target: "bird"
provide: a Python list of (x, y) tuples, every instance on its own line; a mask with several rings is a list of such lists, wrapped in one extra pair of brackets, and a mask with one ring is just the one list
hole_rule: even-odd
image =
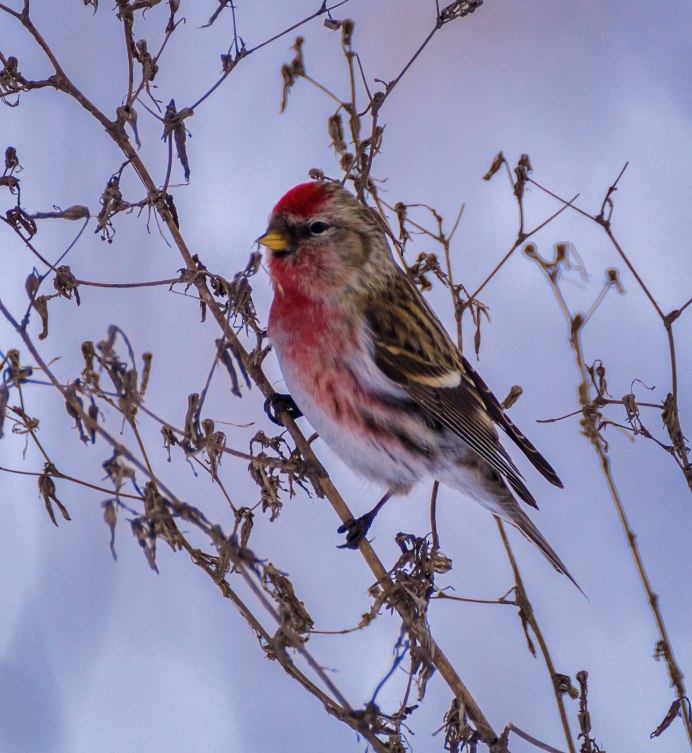
[(290, 396), (276, 395), (278, 411), (293, 407), (292, 417), (304, 415), (328, 446), (355, 472), (383, 485), (388, 491), (370, 512), (341, 526), (338, 531), (347, 534), (347, 547), (358, 548), (378, 511), (392, 495), (408, 494), (418, 481), (433, 478), (463, 494), (514, 526), (537, 546), (554, 568), (580, 587), (519, 503), (538, 508), (518, 468), (500, 441), (498, 427), (520, 448), (535, 468), (554, 486), (564, 487), (555, 470), (506, 414), (496, 397), (451, 339), (425, 298), (393, 257), (381, 218), (338, 182), (314, 181), (293, 186), (273, 207), (266, 232), (256, 241), (265, 248), (265, 263), (274, 290), (267, 331)]

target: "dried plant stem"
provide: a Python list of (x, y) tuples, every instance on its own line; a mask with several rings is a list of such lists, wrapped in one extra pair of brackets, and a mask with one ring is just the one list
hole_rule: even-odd
[(563, 752), (539, 740), (525, 732), (510, 722), (508, 729), (534, 746), (549, 753), (561, 753)]
[[(108, 494), (114, 497), (116, 496), (140, 501), (144, 501), (141, 496), (125, 493), (90, 483), (78, 478), (63, 473), (59, 471), (57, 473), (51, 474), (54, 478), (58, 478), (101, 492)], [(4, 467), (0, 467), (0, 472), (7, 472), (20, 475), (39, 477), (44, 474), (34, 471), (26, 471)]]
[(566, 201), (564, 206), (558, 211), (554, 213), (545, 220), (528, 232), (520, 232), (516, 241), (505, 255), (469, 298), (472, 302), (499, 271), (522, 243), (542, 229), (554, 220), (578, 198), (579, 194), (576, 194), (570, 201)]
[(137, 425), (136, 419), (132, 416), (128, 421), (132, 430), (145, 463), (148, 475), (154, 485), (155, 489), (157, 486), (157, 476), (154, 474), (148, 454), (146, 450)]
[(342, 101), (332, 92), (309, 75), (305, 73), (301, 75), (303, 78), (332, 99), (338, 104), (340, 108), (344, 106)]
[[(11, 12), (35, 39), (55, 69), (54, 86), (72, 97), (102, 125), (137, 173), (180, 253), (188, 270), (196, 273), (199, 269), (180, 232), (170, 208), (128, 137), (122, 122), (109, 120), (93, 103), (88, 100), (66, 75), (44, 39), (29, 18), (28, 12), (20, 14)], [(468, 716), (483, 740), (492, 750), (496, 749), (497, 735), (447, 657), (428, 633), (423, 642), (429, 652), (429, 658), (449, 686), (454, 696), (461, 700)], [(260, 367), (255, 364), (228, 322), (224, 313), (209, 289), (204, 276), (196, 275), (195, 283), (200, 299), (217, 322), (243, 367), (267, 398), (275, 391)], [(345, 522), (353, 516), (315, 455), (310, 445), (291, 417), (283, 412), (281, 419), (307, 463), (314, 469), (315, 487), (329, 500), (340, 519)], [(411, 609), (395, 590), (384, 567), (368, 542), (364, 540), (359, 547), (362, 555), (380, 584), (391, 598), (391, 605), (396, 608), (407, 627), (412, 631), (413, 617)], [(25, 332), (15, 324), (17, 330), (37, 362), (42, 363), (39, 355)], [(390, 87), (390, 91), (427, 43), (428, 38)], [(111, 437), (106, 437), (129, 458), (134, 458), (126, 448)], [(197, 107), (221, 82), (225, 76), (192, 107)], [(154, 480), (150, 470), (137, 461), (137, 466)], [(11, 316), (0, 301), (0, 309), (11, 322)], [(325, 5), (310, 18), (325, 12)], [(106, 434), (98, 425), (96, 430), (101, 434)], [(54, 384), (60, 390), (60, 384), (53, 378)], [(4, 6), (0, 5), (0, 10), (9, 10)]]
[(180, 278), (168, 278), (168, 279), (127, 283), (118, 283), (87, 281), (79, 279), (75, 281), (77, 285), (105, 288), (122, 289), (149, 287), (164, 286), (171, 286), (180, 282)]
[(242, 59), (245, 58), (286, 35), (298, 28), (306, 24), (310, 21), (335, 9), (349, 2), (349, 0), (341, 0), (328, 7), (325, 1), (321, 4), (318, 10), (277, 34), (249, 49), (243, 48), (236, 56), (234, 60), (234, 65), (229, 67), (217, 81), (200, 97), (195, 102), (190, 108), (195, 111), (226, 79), (234, 69), (236, 64)]
[(439, 481), (435, 480), (433, 483), (431, 494), (430, 512), (431, 524), (432, 546), (433, 551), (439, 550), (440, 546), (439, 536), (437, 528), (437, 517), (436, 513), (437, 509), (437, 502), (439, 487)]
[[(675, 416), (675, 421), (679, 426), (678, 389), (677, 362), (674, 336), (672, 329), (672, 325), (676, 318), (671, 314), (665, 315), (634, 267), (614, 235), (609, 221), (598, 222), (603, 226), (608, 237), (622, 259), (639, 284), (642, 290), (658, 314), (666, 331), (669, 349), (671, 370), (671, 393), (673, 397), (671, 406)], [(677, 448), (681, 456), (684, 474), (692, 491), (692, 474), (687, 447), (683, 440)]]
[(453, 596), (441, 591), (431, 598), (441, 600), (449, 600), (470, 603), (490, 605), (501, 605), (516, 606), (516, 602), (512, 600), (499, 599), (476, 599), (464, 597)]
[[(263, 639), (268, 646), (272, 644), (272, 637), (259, 622), (249, 608), (231, 587), (226, 579), (219, 580), (217, 570), (199, 557), (199, 552), (192, 547), (183, 536), (183, 547), (191, 557), (216, 583), (224, 597), (230, 599), (257, 635)], [(343, 708), (334, 703), (332, 699), (306, 677), (292, 662), (283, 660), (277, 654), (276, 658), (281, 662), (284, 669), (310, 692), (322, 701), (327, 709), (336, 716), (343, 716)], [(376, 739), (369, 738), (370, 742), (381, 742)], [(376, 747), (375, 750), (387, 750), (381, 747)], [(351, 726), (360, 731), (355, 725), (351, 723)]]
[[(534, 613), (533, 607), (525, 590), (518, 566), (501, 520), (495, 517), (515, 579), (516, 599), (537, 639), (550, 676), (569, 753), (576, 753), (575, 746), (570, 729), (562, 695), (554, 681), (556, 674), (550, 653)], [(457, 298), (454, 286), (450, 249), (450, 242), (457, 228), (463, 212), (463, 204), (449, 237), (443, 231), (441, 216), (435, 211), (431, 210), (438, 223), (438, 236), (424, 229), (422, 230), (443, 245), (448, 281), (458, 328), (457, 334), (459, 350), (463, 348), (461, 318), (462, 311), (457, 311)], [(523, 230), (523, 209), (520, 213), (520, 226), (517, 236), (517, 242), (490, 275), (488, 281), (509, 257), (519, 244), (519, 239), (530, 236), (557, 216), (558, 212), (526, 235)], [(473, 301), (485, 282), (469, 300)], [(433, 502), (436, 500), (436, 487), (433, 492)], [(519, 199), (520, 210), (523, 206), (523, 201)]]
[(600, 412), (594, 405), (591, 394), (591, 387), (585, 361), (580, 337), (582, 325), (570, 314), (558, 283), (558, 276), (550, 273), (552, 265), (541, 258), (536, 251), (528, 256), (539, 265), (554, 293), (569, 327), (570, 334), (569, 341), (575, 357), (575, 362), (580, 378), (578, 393), (583, 417), (582, 422), (583, 432), (592, 445), (599, 459), (604, 476), (624, 532), (658, 630), (659, 636), (656, 656), (665, 660), (670, 680), (682, 710), (682, 716), (689, 744), (692, 750), (692, 721), (687, 710), (684, 676), (677, 663), (660, 608), (658, 596), (653, 590), (636, 541), (636, 535), (631, 526), (622, 501), (615, 484), (609, 457), (598, 427)]
[[(670, 357), (671, 375), (671, 393), (672, 397), (671, 406), (675, 423), (680, 427), (678, 400), (678, 381), (675, 343), (672, 325), (690, 303), (689, 300), (685, 305), (669, 314), (665, 314), (657, 302), (646, 284), (639, 274), (613, 233), (610, 218), (604, 216), (607, 207), (613, 207), (611, 198), (627, 165), (623, 169), (608, 190), (599, 215), (594, 215), (574, 205), (574, 199), (568, 202), (557, 194), (529, 177), (528, 181), (545, 193), (578, 213), (584, 217), (600, 225), (604, 230), (610, 241), (658, 315), (666, 331)], [(692, 491), (692, 466), (689, 460), (689, 454), (684, 440), (676, 446), (675, 450), (679, 455), (679, 464), (690, 488)]]
[(647, 595), (648, 601), (655, 619), (660, 638), (657, 650), (666, 662), (671, 683), (681, 704), (681, 712), (689, 743), (692, 750), (692, 723), (686, 701), (687, 695), (684, 683), (684, 675), (677, 664), (659, 605), (659, 597), (653, 590), (636, 542), (636, 535), (632, 529), (621, 499), (614, 482), (611, 470), (609, 458), (600, 443), (594, 443), (611, 496), (616, 507), (621, 524), (626, 534), (629, 546), (636, 564), (639, 575)]
[[(666, 663), (671, 683), (681, 704), (682, 716), (689, 744), (692, 750), (692, 721), (685, 705), (687, 695), (684, 683), (684, 676), (677, 663), (660, 608), (658, 596), (653, 590), (636, 541), (636, 535), (631, 526), (621, 498), (614, 481), (609, 457), (599, 433), (595, 427), (595, 418), (592, 411), (585, 410), (582, 423), (585, 427), (585, 434), (595, 449), (613, 501), (635, 563), (658, 629), (660, 639), (657, 645), (657, 656), (662, 656)], [(578, 332), (570, 338), (581, 380), (579, 395), (583, 406), (590, 405), (590, 388)]]
[[(370, 97), (369, 109), (371, 114), (372, 123), (369, 150), (366, 166), (362, 171), (359, 180), (358, 195), (361, 199), (367, 186), (376, 150), (376, 138), (379, 113), (384, 103), (439, 30), (447, 23), (455, 18), (461, 17), (473, 12), (480, 2), (470, 2), (467, 10), (462, 12), (457, 16), (452, 15), (446, 18), (445, 11), (451, 10), (458, 3), (452, 2), (441, 11), (438, 4), (435, 23), (433, 27), (396, 77), (385, 85), (385, 90)], [(355, 108), (355, 96), (352, 101)]]
[[(497, 735), (452, 665), (434, 640), (430, 637), (430, 659), (447, 683), (455, 696), (462, 698), (469, 718), (474, 724), (486, 743), (491, 744), (497, 739)], [(200, 298), (204, 302), (236, 353), (243, 367), (267, 398), (274, 393), (274, 389), (260, 368), (253, 363), (208, 287), (204, 278), (198, 278), (196, 285)], [(317, 486), (332, 505), (342, 522), (353, 519), (353, 515), (334, 486), (303, 434), (289, 415), (282, 413), (281, 418), (305, 460), (315, 469)], [(190, 271), (196, 270), (197, 266), (168, 208), (160, 202), (157, 209)], [(389, 582), (387, 572), (369, 543), (365, 539), (359, 546), (360, 551), (374, 575), (389, 594), (393, 596), (393, 588)], [(116, 138), (116, 142), (131, 161), (138, 175), (148, 190), (156, 191), (154, 182), (129, 141)], [(401, 603), (394, 603), (406, 625), (411, 625), (411, 615)]]
[(541, 630), (535, 617), (533, 608), (529, 600), (510, 544), (502, 521), (496, 517), (495, 519), (513, 571), (516, 587), (516, 599), (519, 604), (528, 623), (537, 640), (548, 671), (554, 691), (567, 746), (570, 753), (577, 753), (570, 728), (564, 703), (563, 694), (559, 691), (555, 681), (557, 674), (547, 645)]
[[(497, 735), (444, 653), (430, 636), (430, 659), (447, 683), (455, 696), (462, 698), (469, 717), (485, 741), (490, 744), (497, 739)], [(317, 487), (329, 501), (342, 522), (353, 519), (353, 515), (316, 456), (307, 440), (290, 416), (285, 413), (280, 417), (305, 460), (314, 468)], [(196, 284), (200, 295), (234, 349), (245, 369), (266, 397), (273, 394), (274, 390), (262, 371), (252, 363), (247, 352), (243, 347), (208, 288), (204, 279), (200, 279)], [(358, 548), (380, 584), (390, 595), (394, 594), (387, 572), (367, 540), (363, 540)], [(162, 207), (161, 214), (189, 268), (194, 269), (195, 265), (182, 237), (166, 209)], [(393, 604), (407, 625), (411, 625), (412, 617), (403, 604), (396, 601)]]
[[(451, 233), (449, 238), (444, 237), (442, 242), (449, 281), (449, 288), (452, 299), (453, 310), (457, 327), (457, 341), (460, 351), (463, 351), (462, 324), (462, 318), (463, 310), (458, 304), (459, 302), (456, 294), (452, 267), (450, 255), (450, 247)], [(458, 218), (461, 219), (461, 211)], [(454, 230), (457, 228), (455, 224)]]
[[(296, 640), (291, 644), (328, 687), (337, 700), (327, 695), (301, 672), (284, 652), (276, 651), (274, 655), (288, 673), (310, 692), (322, 701), (328, 711), (368, 739), (377, 753), (387, 753), (388, 749), (358, 717), (352, 714), (353, 709), (333, 683), (320, 664), (314, 659), (301, 642)], [(190, 544), (175, 525), (176, 541), (188, 553), (195, 564), (205, 570), (219, 587), (226, 598), (231, 600), (258, 636), (263, 638), (268, 646), (274, 646), (274, 641), (247, 606), (224, 578), (219, 579), (219, 572), (201, 557), (201, 552)], [(93, 424), (96, 432), (109, 444), (164, 492), (175, 509), (188, 508), (176, 498), (172, 491), (155, 476), (148, 462), (147, 454), (139, 436), (140, 449), (145, 459), (145, 464), (137, 459), (126, 446), (119, 442), (99, 424)], [(35, 361), (67, 402), (70, 398), (69, 393), (60, 383), (37, 351), (32, 340), (0, 300), (0, 311), (21, 337)], [(243, 561), (233, 562), (253, 593), (277, 622), (281, 624), (280, 616), (251, 578)], [(92, 484), (58, 472), (53, 476), (120, 497), (141, 500), (141, 497), (119, 492)], [(214, 539), (215, 529), (211, 524), (202, 525), (198, 518), (193, 522)], [(88, 416), (79, 405), (72, 403), (74, 409), (86, 424)], [(30, 430), (31, 435), (47, 462), (51, 462), (34, 433)], [(12, 471), (24, 475), (42, 476), (35, 472)], [(132, 430), (138, 434), (135, 426)]]
[[(25, 421), (26, 428), (40, 452), (46, 462), (49, 463), (50, 459), (46, 451), (38, 438), (34, 427), (27, 421)], [(21, 417), (26, 420), (27, 416), (21, 384), (17, 384), (20, 401), (21, 411)], [(14, 410), (15, 415), (19, 415), (18, 411)]]
[[(428, 644), (429, 648), (429, 658), (450, 688), (455, 697), (461, 698), (469, 718), (473, 723), (484, 741), (492, 748), (498, 737), (473, 697), (446, 656), (430, 635)], [(359, 546), (360, 551), (379, 583), (390, 595), (395, 595), (388, 577), (387, 572), (367, 540), (363, 540)], [(329, 478), (325, 473), (319, 480), (320, 487), (343, 523), (354, 517)], [(311, 448), (290, 417), (286, 417), (287, 427), (305, 459), (323, 471), (322, 467)], [(394, 600), (393, 604), (406, 624), (410, 626), (412, 618), (405, 605), (398, 600)]]
[(128, 72), (128, 90), (126, 98), (126, 106), (130, 106), (133, 102), (134, 72), (134, 55), (133, 16), (126, 12), (122, 17), (124, 34), (125, 34), (125, 43), (127, 50)]

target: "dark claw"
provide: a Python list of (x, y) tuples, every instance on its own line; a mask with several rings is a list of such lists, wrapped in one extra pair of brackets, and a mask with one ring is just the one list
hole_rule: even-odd
[(372, 511), (356, 519), (350, 519), (345, 522), (337, 529), (337, 533), (346, 534), (346, 543), (338, 546), (338, 548), (342, 548), (357, 549), (360, 543), (365, 537), (374, 519), (375, 515)]
[(264, 410), (270, 420), (278, 426), (285, 426), (279, 418), (279, 414), (283, 412), (287, 413), (294, 420), (303, 416), (303, 414), (298, 407), (290, 394), (274, 393), (264, 401)]

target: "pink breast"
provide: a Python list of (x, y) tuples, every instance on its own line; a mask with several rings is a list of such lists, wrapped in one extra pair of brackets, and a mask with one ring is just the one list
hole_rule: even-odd
[(298, 381), (304, 390), (326, 411), (333, 415), (342, 413), (342, 403), (364, 399), (360, 389), (348, 367), (348, 363), (353, 357), (360, 345), (357, 327), (345, 318), (343, 312), (322, 302), (310, 300), (303, 296), (280, 294), (277, 289), (271, 309), (268, 324), (268, 332), (279, 357), (282, 369), (288, 382)]

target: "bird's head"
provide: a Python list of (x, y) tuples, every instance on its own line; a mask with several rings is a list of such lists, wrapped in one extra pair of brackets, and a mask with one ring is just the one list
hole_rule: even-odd
[(286, 193), (273, 209), (267, 230), (257, 241), (267, 249), (265, 256), (270, 275), (276, 286), (284, 290), (297, 288), (302, 294), (315, 298), (322, 298), (354, 286), (367, 263), (373, 261), (373, 256), (383, 254), (391, 259), (383, 233), (373, 213), (344, 188), (334, 183), (313, 182), (298, 185)]

